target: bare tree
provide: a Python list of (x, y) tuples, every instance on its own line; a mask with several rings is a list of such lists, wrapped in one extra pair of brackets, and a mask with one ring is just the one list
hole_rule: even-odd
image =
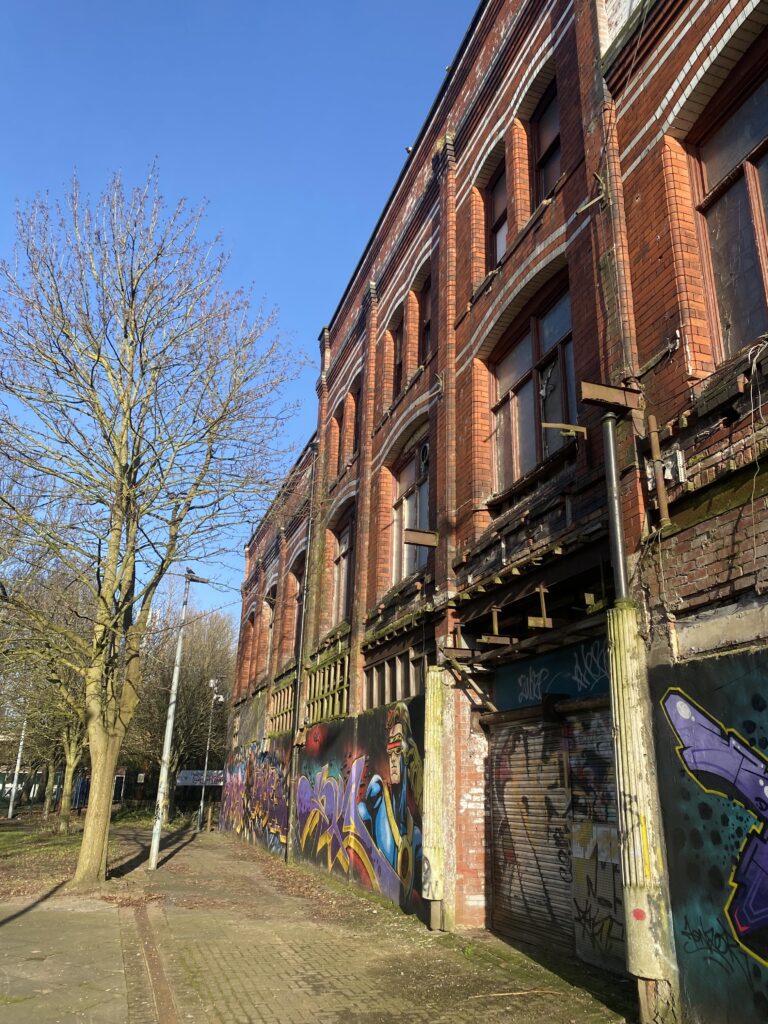
[[(0, 493), (7, 515), (29, 551), (60, 561), (77, 584), (77, 613), (88, 625), (85, 635), (54, 630), (53, 640), (76, 653), (61, 663), (81, 676), (92, 772), (89, 804), (75, 882), (89, 885), (104, 878), (114, 772), (125, 733), (135, 711), (142, 684), (142, 645), (157, 587), (175, 563), (214, 556), (234, 526), (255, 519), (279, 474), (277, 441), (286, 411), (278, 405), (279, 391), (292, 365), (273, 333), (270, 320), (252, 312), (246, 296), (224, 289), (225, 259), (218, 244), (199, 241), (203, 209), (189, 209), (184, 201), (167, 211), (152, 172), (145, 186), (127, 193), (118, 177), (93, 204), (81, 197), (77, 181), (63, 206), (39, 198), (17, 214), (18, 242), (15, 263), (0, 263), (0, 393), (6, 397), (0, 416), (0, 453), (44, 485), (21, 501)], [(48, 616), (18, 591), (8, 590), (8, 601), (43, 634)], [(88, 608), (82, 607), (81, 591), (88, 593)]]
[[(193, 611), (187, 620), (170, 762), (169, 798), (163, 810), (164, 821), (173, 810), (176, 777), (180, 768), (201, 768), (204, 762), (212, 704), (211, 679), (216, 679), (218, 691), (223, 694), (230, 693), (234, 675), (236, 634), (230, 618), (219, 612), (198, 614)], [(126, 737), (124, 754), (139, 765), (153, 764), (159, 768), (175, 655), (180, 609), (171, 607), (160, 617), (154, 617), (151, 631), (145, 647), (145, 664), (139, 705)], [(226, 742), (226, 717), (216, 705), (213, 712), (211, 739), (211, 766), (221, 766)]]

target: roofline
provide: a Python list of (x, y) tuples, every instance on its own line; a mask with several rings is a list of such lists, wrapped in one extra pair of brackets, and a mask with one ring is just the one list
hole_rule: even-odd
[(316, 430), (305, 444), (300, 453), (290, 468), (286, 473), (278, 490), (271, 502), (267, 511), (259, 520), (255, 525), (247, 541), (244, 546), (246, 550), (250, 547), (263, 523), (274, 507), (284, 490), (288, 481), (303, 459), (317, 441), (318, 434)]
[(403, 166), (399, 175), (347, 284), (328, 324), (330, 330), (332, 329), (377, 234), (412, 162), (417, 154), (428, 127), (454, 77), (455, 71), (485, 11), (491, 0), (481, 0), (473, 18), (449, 66), (449, 70), (432, 104), (413, 145), (412, 150)]

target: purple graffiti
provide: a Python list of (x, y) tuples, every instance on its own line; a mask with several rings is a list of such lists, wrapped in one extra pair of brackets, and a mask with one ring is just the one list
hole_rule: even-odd
[(249, 838), (259, 838), (271, 851), (278, 851), (287, 843), (288, 821), (287, 787), (284, 769), (278, 757), (273, 752), (261, 752), (255, 743), (226, 766), (220, 817), (220, 828), (242, 834)]
[(677, 689), (668, 691), (662, 702), (668, 721), (681, 742), (676, 751), (690, 773), (702, 789), (725, 796), (742, 804), (758, 818), (760, 824), (757, 830), (751, 832), (743, 846), (731, 880), (734, 889), (725, 909), (736, 940), (745, 950), (763, 962), (768, 962), (768, 844), (764, 827), (768, 819), (768, 763), (764, 756), (731, 731), (725, 728), (681, 691)]
[(366, 758), (362, 756), (354, 761), (347, 779), (330, 774), (328, 764), (314, 774), (314, 781), (303, 775), (298, 781), (297, 804), (298, 834), (302, 851), (314, 840), (314, 857), (325, 857), (330, 871), (337, 862), (344, 872), (354, 871), (362, 881), (394, 902), (398, 902), (401, 891), (401, 879), (386, 858), (381, 854), (360, 816), (357, 795), (365, 769)]

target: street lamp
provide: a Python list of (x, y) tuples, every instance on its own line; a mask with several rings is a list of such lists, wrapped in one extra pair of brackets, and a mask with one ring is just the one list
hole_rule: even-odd
[(12, 786), (10, 796), (8, 812), (7, 816), (9, 820), (13, 818), (14, 807), (22, 759), (27, 723), (27, 715), (25, 710), (25, 715), (23, 720), (14, 773)]
[(212, 693), (211, 703), (209, 717), (209, 724), (205, 757), (202, 790), (198, 821), (198, 831), (202, 830), (205, 794), (206, 785), (210, 743), (212, 728), (213, 709), (216, 704), (222, 705), (225, 699), (223, 695), (218, 692), (217, 686), (219, 679), (210, 679), (209, 683)]
[(183, 635), (191, 583), (210, 583), (210, 580), (199, 577), (188, 568), (185, 574), (184, 595), (167, 716), (155, 813), (148, 869), (153, 870), (157, 868), (162, 826), (163, 808), (167, 793), (174, 722), (183, 647)]

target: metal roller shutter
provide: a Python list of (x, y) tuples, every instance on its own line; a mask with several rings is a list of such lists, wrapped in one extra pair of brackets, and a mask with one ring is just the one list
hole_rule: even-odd
[(572, 798), (573, 906), (576, 954), (583, 960), (601, 967), (621, 971), (625, 968), (625, 934), (612, 734), (609, 708), (569, 716), (567, 720)]
[(498, 932), (518, 941), (543, 945), (567, 954), (573, 951), (573, 922), (570, 793), (568, 774), (568, 749), (562, 723), (537, 722), (494, 724), (491, 733), (490, 756), (491, 761), (493, 886), (492, 923)]

